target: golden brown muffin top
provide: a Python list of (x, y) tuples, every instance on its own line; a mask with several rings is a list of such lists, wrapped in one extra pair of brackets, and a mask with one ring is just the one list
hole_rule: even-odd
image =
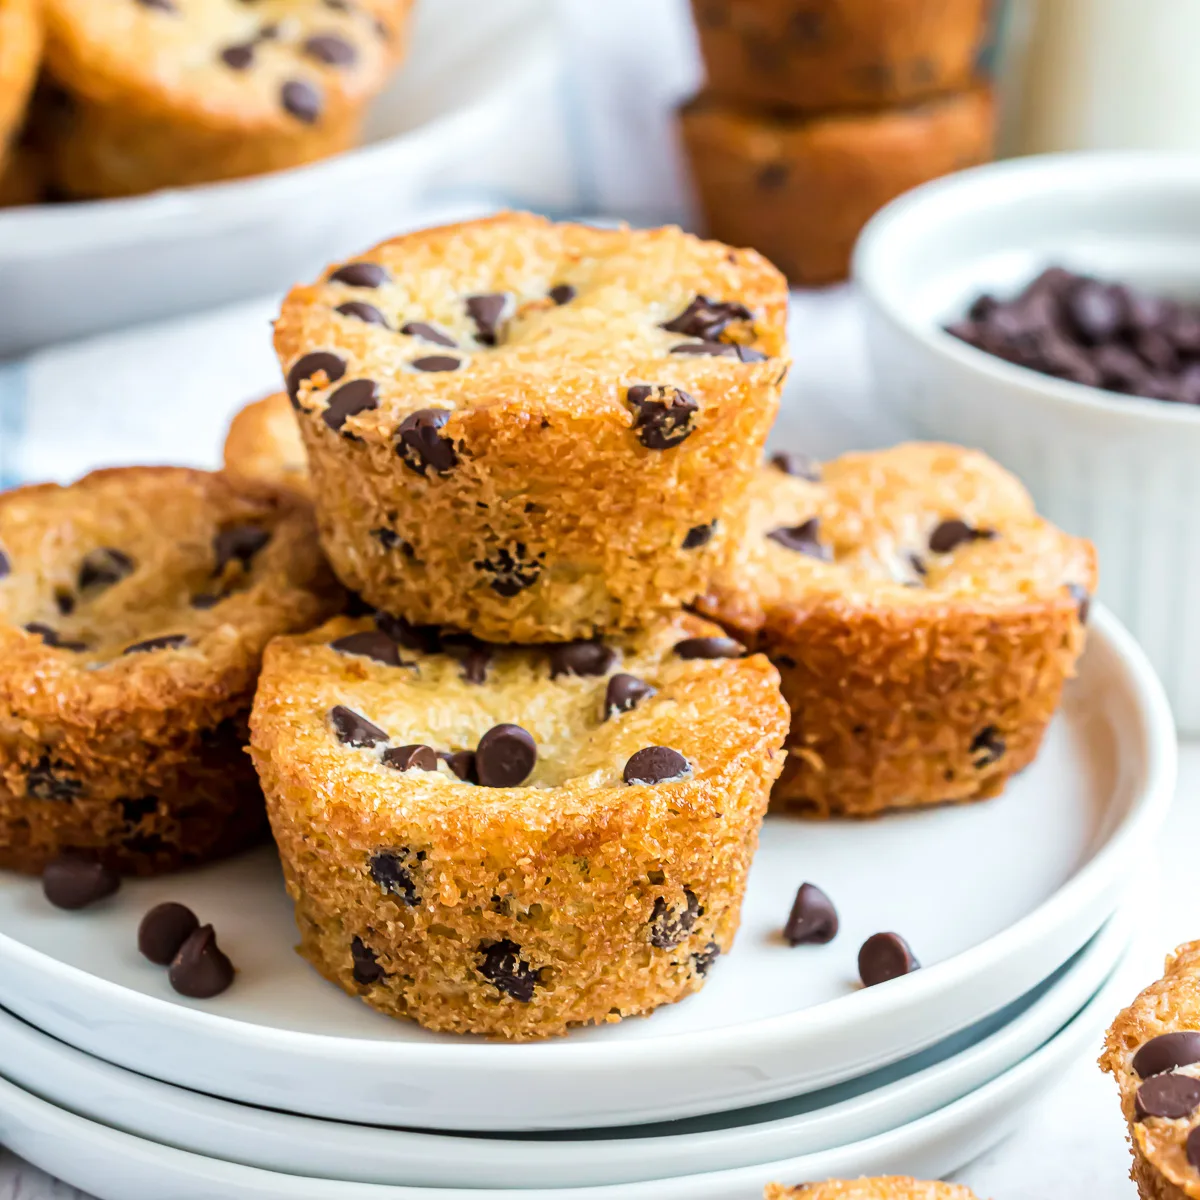
[(699, 239), (673, 227), (649, 230), (603, 229), (508, 212), (492, 218), (426, 230), (393, 239), (327, 271), (321, 282), (291, 290), (276, 326), (275, 343), (292, 394), (305, 409), (323, 412), (330, 426), (353, 436), (391, 435), (400, 417), (421, 410), (506, 409), (514, 421), (536, 422), (551, 413), (569, 419), (595, 415), (598, 397), (628, 424), (634, 419), (625, 391), (633, 385), (702, 390), (733, 379), (778, 383), (786, 369), (786, 285), (780, 273), (757, 253)]
[(246, 405), (233, 417), (224, 446), (224, 468), (228, 475), (251, 480), (260, 480), (290, 488), (308, 496), (311, 492), (306, 452), (292, 407), (286, 393), (280, 392)]
[(1112, 1023), (1100, 1061), (1101, 1068), (1114, 1076), (1120, 1089), (1122, 1108), (1137, 1149), (1162, 1176), (1189, 1198), (1200, 1198), (1200, 940), (1179, 946), (1166, 960), (1163, 978), (1147, 987)]
[[(623, 639), (529, 647), (485, 645), (463, 635), (410, 626), (395, 618), (338, 618), (308, 635), (278, 639), (268, 648), (252, 720), (254, 750), (270, 754), (276, 769), (323, 781), (318, 804), (367, 806), (373, 812), (388, 808), (480, 835), (495, 822), (568, 828), (575, 818), (592, 828), (600, 805), (613, 829), (653, 805), (665, 812), (709, 812), (731, 802), (729, 783), (757, 757), (776, 753), (789, 723), (774, 669), (761, 654), (743, 658), (743, 648), (708, 622), (680, 613)], [(524, 735), (494, 731), (517, 725)], [(666, 754), (638, 754), (656, 746)]]
[(39, 0), (0, 0), (0, 166), (3, 162), (10, 137), (21, 121), (40, 61), (43, 33)]
[(25, 714), (83, 720), (127, 707), (250, 690), (264, 645), (277, 634), (308, 628), (339, 607), (343, 596), (321, 556), (310, 506), (291, 493), (190, 469), (144, 467), (98, 471), (70, 486), (29, 486), (0, 495), (0, 643), (4, 666), (0, 679), (0, 701)]
[(45, 0), (49, 31), (46, 54), (52, 71), (70, 88), (97, 102), (179, 111), (216, 125), (296, 129), (320, 122), (326, 113), (354, 107), (379, 90), (402, 51), (407, 0), (256, 0), (251, 4), (226, 0)]
[(907, 1177), (892, 1176), (849, 1180), (830, 1180), (822, 1183), (806, 1184), (790, 1188), (776, 1183), (768, 1184), (764, 1190), (764, 1200), (976, 1200), (974, 1193), (960, 1185), (938, 1182), (921, 1181)]
[(981, 453), (937, 443), (908, 443), (881, 452), (849, 454), (821, 465), (789, 455), (784, 465), (765, 465), (751, 486), (749, 530), (740, 553), (697, 606), (747, 632), (796, 621), (817, 606), (857, 612), (867, 608), (922, 616), (962, 601), (1006, 611), (1051, 599), (1069, 606), (1085, 605), (1096, 584), (1095, 552), (1089, 542), (1066, 535), (1039, 517), (1027, 492), (1015, 478)]

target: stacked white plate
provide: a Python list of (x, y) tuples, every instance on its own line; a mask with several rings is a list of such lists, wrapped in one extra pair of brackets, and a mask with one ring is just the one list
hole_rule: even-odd
[[(1144, 858), (1173, 792), (1175, 759), (1171, 717), (1152, 671), (1120, 625), (1098, 610), (1086, 655), (1037, 761), (995, 801), (858, 823), (768, 820), (750, 879), (739, 940), (698, 995), (645, 1019), (575, 1033), (556, 1042), (515, 1045), (436, 1035), (381, 1017), (319, 979), (292, 951), (294, 931), (276, 864), (267, 850), (181, 877), (126, 884), (114, 900), (87, 913), (61, 913), (45, 903), (35, 880), (0, 880), (0, 1142), (102, 1200), (268, 1200), (477, 1198), (519, 1188), (545, 1200), (751, 1200), (768, 1180), (898, 1171), (934, 1177), (955, 1169), (1004, 1135), (1028, 1101), (1078, 1055), (1096, 1053), (1099, 1035), (1122, 1002), (1107, 984), (1127, 945), (1129, 923), (1122, 910), (1132, 865)], [(212, 1002), (187, 1002), (135, 951), (136, 924), (148, 906), (179, 899), (212, 923), (240, 972), (233, 988)], [(801, 881), (817, 882), (837, 903), (842, 931), (829, 946), (788, 948), (778, 932)], [(867, 990), (856, 985), (856, 948), (880, 929), (903, 933), (924, 965), (919, 972)]]

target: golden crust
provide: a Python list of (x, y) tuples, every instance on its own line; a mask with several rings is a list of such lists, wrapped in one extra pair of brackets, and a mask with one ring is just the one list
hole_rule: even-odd
[(224, 446), (224, 469), (227, 474), (241, 478), (264, 481), (289, 488), (307, 496), (311, 494), (306, 452), (294, 411), (287, 395), (281, 392), (246, 405), (233, 417)]
[(691, 0), (710, 91), (727, 101), (815, 110), (881, 108), (968, 86), (986, 27), (986, 0), (807, 0), (800, 11), (792, 0)]
[(909, 1177), (891, 1176), (850, 1180), (835, 1180), (789, 1187), (776, 1183), (767, 1184), (764, 1190), (764, 1200), (977, 1200), (973, 1192), (963, 1186), (949, 1183), (920, 1181)]
[(2, 174), (8, 145), (22, 123), (41, 57), (43, 38), (43, 29), (39, 4), (41, 0), (0, 0), (0, 174)]
[[(1091, 543), (1069, 537), (1038, 518), (1023, 486), (982, 454), (936, 443), (911, 443), (878, 453), (849, 455), (822, 466), (820, 483), (789, 476), (774, 467), (763, 468), (751, 488), (748, 533), (739, 556), (696, 606), (776, 662), (793, 716), (787, 764), (772, 800), (778, 806), (818, 816), (871, 814), (890, 809), (973, 799), (997, 794), (1011, 775), (1032, 761), (1085, 641), (1080, 602), (1096, 585), (1096, 559)], [(832, 562), (783, 546), (766, 534), (814, 519)], [(929, 551), (930, 531), (950, 518), (1000, 535), (959, 544), (949, 554)]]
[[(764, 657), (685, 661), (671, 651), (682, 638), (718, 634), (716, 626), (678, 613), (612, 645), (619, 657), (602, 676), (550, 675), (549, 648), (493, 647), (483, 682), (468, 682), (456, 657), (401, 647), (401, 667), (333, 650), (330, 641), (372, 628), (369, 620), (338, 619), (307, 636), (277, 639), (268, 650), (252, 716), (252, 749), (301, 932), (301, 951), (326, 977), (380, 1010), (443, 1031), (484, 1033), (519, 1039), (561, 1034), (571, 1025), (616, 1020), (651, 1010), (698, 989), (712, 960), (732, 944), (748, 869), (771, 784), (778, 773), (787, 718), (774, 670)], [(497, 723), (516, 722), (535, 738), (539, 759), (521, 787), (484, 787), (462, 782), (442, 762), (436, 771), (396, 771), (381, 761), (380, 749), (343, 746), (331, 730), (328, 713), (339, 703), (366, 717), (389, 736), (386, 745), (423, 744), (441, 751), (470, 750)], [(650, 745), (670, 745), (692, 764), (689, 776), (653, 785), (624, 785), (621, 774), (631, 754)], [(634, 675), (658, 689), (630, 710), (602, 719), (608, 682), (615, 671)], [(504, 978), (488, 965), (488, 949), (507, 958)]]
[(984, 89), (943, 96), (916, 106), (865, 114), (833, 114), (806, 118), (739, 109), (701, 96), (679, 110), (682, 135), (710, 235), (735, 244), (753, 245), (778, 265), (793, 282), (806, 285), (831, 283), (847, 276), (853, 245), (866, 221), (882, 206), (909, 189), (940, 176), (988, 160), (992, 154), (994, 115), (991, 97)]
[[(161, 0), (157, 3), (101, 3), (96, 0), (46, 0), (48, 21), (47, 62), (51, 76), (70, 101), (46, 129), (58, 186), (81, 196), (117, 196), (246, 176), (296, 166), (346, 149), (356, 142), (366, 104), (380, 91), (404, 50), (409, 4), (404, 0), (358, 0), (342, 9), (301, 0), (263, 0), (253, 5), (232, 5), (222, 0)], [(287, 96), (298, 84), (310, 92), (299, 106)], [(244, 56), (231, 66), (222, 56), (227, 52)], [(316, 111), (303, 111), (311, 99)]]
[[(649, 231), (603, 230), (511, 213), (485, 220), (420, 232), (379, 245), (356, 260), (385, 268), (392, 280), (370, 289), (327, 280), (291, 291), (277, 324), (275, 342), (285, 376), (309, 353), (332, 353), (346, 365), (336, 381), (321, 373), (296, 388), (324, 545), (340, 577), (372, 603), (420, 623), (450, 623), (492, 641), (559, 640), (633, 627), (692, 599), (731, 549), (743, 520), (743, 495), (775, 412), (786, 367), (786, 288), (782, 277), (758, 255), (695, 239), (672, 227)], [(697, 339), (662, 329), (699, 294), (748, 306), (753, 320), (733, 322), (720, 336), (755, 348), (764, 361), (670, 354), (671, 348)], [(699, 407), (682, 441), (664, 449), (646, 445), (626, 392), (639, 384), (686, 392)], [(398, 454), (398, 429), (407, 415), (429, 408), (449, 413), (437, 436), (457, 461), (447, 470), (416, 468)], [(497, 347), (485, 346), (466, 310), (467, 296), (500, 292), (515, 296), (515, 314), (503, 324)], [(352, 414), (336, 432), (326, 420), (330, 397), (347, 384), (375, 384), (376, 407)], [(413, 321), (431, 323), (456, 344), (453, 349), (395, 331)], [(457, 357), (465, 367), (436, 373), (411, 369), (412, 360), (436, 354)], [(344, 303), (369, 303), (383, 316), (386, 326), (333, 311)], [(561, 283), (575, 288), (574, 298), (557, 306), (547, 293)]]
[[(33, 871), (65, 846), (96, 848), (125, 871), (148, 871), (195, 859), (205, 845), (224, 845), (229, 829), (262, 824), (243, 821), (240, 809), (257, 804), (254, 780), (240, 746), (264, 647), (275, 634), (307, 629), (338, 609), (343, 597), (318, 551), (311, 510), (292, 494), (183, 468), (130, 468), (95, 472), (70, 487), (43, 484), (0, 495), (0, 658), (0, 863)], [(237, 527), (261, 530), (266, 544), (215, 569), (215, 537)], [(186, 636), (183, 645), (128, 651), (149, 639)]]
[[(1200, 1123), (1200, 1110), (1189, 1118), (1173, 1119), (1154, 1117), (1138, 1120), (1136, 1109), (1136, 1092), (1143, 1081), (1132, 1065), (1137, 1050), (1156, 1036), (1179, 1031), (1200, 1030), (1200, 940), (1179, 946), (1166, 960), (1163, 977), (1143, 990), (1130, 1006), (1123, 1010), (1110, 1026), (1099, 1062), (1102, 1070), (1113, 1075), (1120, 1091), (1122, 1110), (1128, 1126), (1134, 1162), (1132, 1175), (1144, 1200), (1200, 1200), (1200, 1170), (1189, 1163), (1185, 1147), (1187, 1134)], [(1180, 1073), (1195, 1076), (1200, 1069), (1195, 1065), (1181, 1067)]]

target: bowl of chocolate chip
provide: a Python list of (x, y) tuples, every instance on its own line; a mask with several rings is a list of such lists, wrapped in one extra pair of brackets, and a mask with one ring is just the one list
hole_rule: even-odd
[(1200, 558), (1200, 156), (1130, 152), (1034, 156), (968, 170), (916, 189), (882, 210), (865, 229), (855, 253), (854, 275), (864, 299), (869, 350), (879, 401), (907, 435), (978, 446), (1020, 476), (1049, 520), (1096, 543), (1100, 557), (1100, 596), (1139, 638), (1167, 687), (1181, 732), (1200, 732)]

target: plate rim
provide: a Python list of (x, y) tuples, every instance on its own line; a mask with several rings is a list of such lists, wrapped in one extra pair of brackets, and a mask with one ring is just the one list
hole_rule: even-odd
[[(1135, 906), (1128, 899), (1105, 923), (1063, 975), (1011, 1020), (941, 1061), (857, 1095), (808, 1112), (708, 1131), (657, 1135), (652, 1138), (606, 1137), (582, 1140), (563, 1137), (538, 1143), (494, 1133), (467, 1137), (453, 1131), (395, 1128), (283, 1112), (203, 1093), (121, 1067), (62, 1041), (0, 1007), (0, 1045), (7, 1025), (20, 1038), (35, 1040), (57, 1079), (85, 1066), (88, 1083), (102, 1086), (115, 1075), (127, 1090), (126, 1103), (134, 1102), (137, 1090), (145, 1091), (144, 1104), (169, 1099), (176, 1108), (174, 1122), (203, 1120), (233, 1124), (245, 1117), (255, 1118), (247, 1132), (275, 1138), (301, 1138), (316, 1125), (333, 1126), (340, 1137), (343, 1130), (395, 1140), (392, 1155), (410, 1154), (429, 1164), (456, 1148), (474, 1151), (484, 1144), (493, 1154), (479, 1170), (508, 1170), (512, 1165), (494, 1158), (498, 1143), (511, 1148), (512, 1155), (528, 1161), (532, 1145), (538, 1147), (539, 1163), (521, 1177), (560, 1173), (568, 1161), (578, 1162), (581, 1149), (593, 1160), (619, 1152), (624, 1160), (653, 1152), (658, 1158), (652, 1174), (627, 1183), (672, 1178), (669, 1157), (679, 1161), (702, 1145), (709, 1149), (719, 1142), (733, 1157), (767, 1154), (772, 1149), (728, 1145), (750, 1139), (754, 1144), (795, 1135), (797, 1123), (864, 1119), (849, 1106), (885, 1106), (887, 1114), (874, 1117), (885, 1126), (849, 1139), (859, 1142), (922, 1118), (966, 1096), (1035, 1053), (1074, 1020), (1107, 985), (1129, 954)], [(13, 1076), (8, 1062), (0, 1070), (2, 1079), (48, 1103), (115, 1130), (192, 1153), (270, 1171), (287, 1172), (228, 1152), (190, 1147), (165, 1139), (166, 1125), (157, 1134), (127, 1122), (119, 1126), (103, 1114), (80, 1110), (70, 1094), (81, 1082), (50, 1094)], [(360, 1178), (348, 1182), (436, 1188), (485, 1186), (481, 1183), (437, 1182), (431, 1174), (428, 1181), (406, 1184)], [(529, 1182), (512, 1185), (521, 1188), (624, 1186), (620, 1181), (594, 1179), (590, 1182), (559, 1184)], [(752, 1160), (695, 1169), (691, 1173), (716, 1172), (755, 1165)], [(805, 1156), (836, 1149), (845, 1142), (803, 1150)], [(369, 1143), (358, 1142), (356, 1153), (368, 1153)], [(320, 1171), (314, 1178), (337, 1178)]]
[[(705, 1057), (759, 1051), (788, 1039), (791, 1028), (801, 1022), (805, 1038), (863, 1023), (894, 1020), (898, 1014), (918, 1008), (930, 997), (960, 987), (1067, 920), (1102, 892), (1118, 865), (1122, 876), (1132, 846), (1158, 829), (1173, 798), (1177, 767), (1177, 747), (1170, 709), (1162, 687), (1140, 647), (1111, 613), (1098, 603), (1092, 607), (1089, 637), (1098, 637), (1121, 660), (1141, 723), (1142, 776), (1135, 800), (1090, 859), (1032, 912), (971, 948), (882, 987), (866, 988), (803, 1009), (704, 1031)], [(0, 931), (0, 961), (9, 956), (72, 991), (92, 991), (125, 1011), (128, 1017), (174, 1027), (182, 1035), (216, 1036), (231, 1048), (249, 1043), (259, 1048), (302, 1051), (304, 1058), (344, 1062), (358, 1055), (400, 1055), (409, 1069), (504, 1069), (534, 1079), (570, 1068), (613, 1074), (635, 1067), (643, 1071), (694, 1048), (695, 1033), (686, 1031), (622, 1043), (560, 1039), (533, 1043), (424, 1041), (414, 1042), (289, 1030), (245, 1021), (142, 993), (65, 963)]]
[[(922, 1117), (875, 1136), (828, 1150), (748, 1167), (636, 1183), (580, 1188), (522, 1189), (518, 1190), (442, 1188), (368, 1184), (304, 1177), (235, 1164), (156, 1143), (111, 1128), (57, 1107), (0, 1077), (0, 1113), (6, 1107), (5, 1094), (66, 1126), (62, 1134), (79, 1148), (81, 1131), (92, 1139), (115, 1140), (127, 1162), (134, 1153), (168, 1163), (182, 1159), (195, 1161), (194, 1171), (207, 1170), (212, 1182), (260, 1184), (286, 1179), (297, 1189), (286, 1200), (506, 1200), (519, 1194), (531, 1200), (716, 1200), (759, 1189), (767, 1178), (824, 1177), (832, 1172), (826, 1161), (878, 1164), (882, 1156), (905, 1153), (904, 1142), (948, 1136), (945, 1127), (969, 1126), (972, 1120), (985, 1119), (989, 1106), (1002, 1108), (997, 1125), (1015, 1116), (1010, 1110), (1012, 1092), (1028, 1098), (1030, 1081), (1039, 1081), (1061, 1060), (1073, 1059), (1087, 1039), (1104, 1027), (1127, 983), (1118, 969), (1065, 1027), (1031, 1054), (974, 1091)], [(975, 1145), (971, 1156), (955, 1158), (960, 1164), (984, 1147)], [(832, 1167), (834, 1173), (846, 1174), (846, 1166)], [(990, 1145), (1007, 1131), (998, 1128)]]

